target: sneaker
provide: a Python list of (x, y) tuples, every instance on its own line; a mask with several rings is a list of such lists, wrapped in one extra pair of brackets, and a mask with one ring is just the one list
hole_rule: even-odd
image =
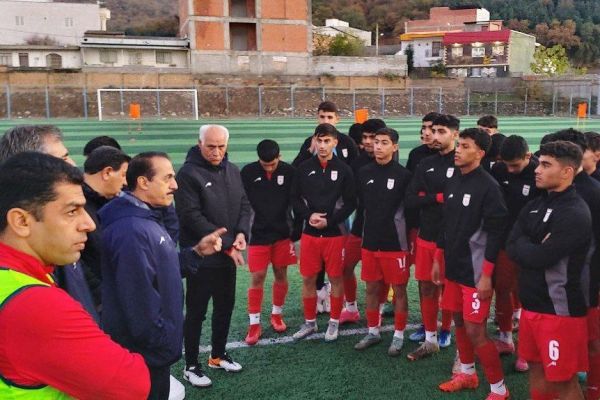
[(208, 364), (210, 368), (223, 369), (227, 372), (239, 372), (242, 370), (242, 366), (238, 363), (232, 360), (232, 359), (226, 352), (222, 357), (218, 358), (213, 358), (212, 355), (209, 359)]
[(417, 330), (410, 335), (409, 336), (409, 340), (415, 342), (423, 342), (425, 339), (425, 334), (424, 325), (421, 325)]
[(515, 363), (515, 370), (518, 372), (525, 372), (529, 371), (529, 366), (527, 361), (519, 357), (518, 357)]
[(299, 340), (303, 339), (312, 334), (317, 332), (317, 326), (316, 322), (305, 322), (296, 333), (293, 334), (293, 339), (295, 340)]
[(415, 361), (424, 358), (428, 357), (434, 354), (439, 352), (440, 348), (438, 344), (425, 341), (418, 348), (412, 352), (408, 354), (407, 358), (411, 361)]
[(492, 392), (486, 397), (486, 400), (505, 400), (510, 398), (510, 394), (508, 390), (509, 389), (506, 389), (506, 393), (503, 395), (502, 395)]
[(388, 349), (388, 355), (392, 357), (400, 356), (403, 345), (404, 338), (398, 338), (400, 337), (393, 336), (393, 338), (389, 348)]
[(455, 357), (453, 362), (452, 371), (452, 375), (460, 374), (462, 370), (461, 369), (461, 363), (458, 351), (458, 349), (455, 354)]
[(190, 383), (193, 387), (209, 387), (212, 385), (212, 381), (203, 373), (202, 369), (198, 366), (192, 366), (190, 367), (186, 367), (183, 372), (183, 378)]
[(478, 376), (475, 374), (470, 375), (462, 373), (454, 374), (450, 380), (440, 384), (439, 389), (445, 392), (455, 392), (460, 391), (466, 389), (476, 389), (479, 384)]
[(441, 330), (438, 336), (438, 344), (440, 348), (448, 348), (451, 344), (451, 340), (452, 336), (450, 331), (442, 330)]
[(245, 343), (249, 345), (255, 345), (258, 341), (260, 337), (262, 332), (261, 325), (259, 324), (251, 324), (249, 326), (247, 335), (245, 339)]
[(381, 342), (381, 338), (380, 334), (375, 334), (369, 333), (365, 336), (354, 346), (355, 350), (364, 350), (380, 342)]
[(394, 316), (395, 311), (394, 309), (394, 305), (390, 302), (385, 302), (383, 308), (381, 315), (385, 317), (389, 317)]
[(171, 375), (170, 374), (170, 379), (169, 394), (168, 399), (171, 400), (184, 400), (185, 398), (185, 387), (181, 382)]
[(327, 342), (331, 342), (337, 340), (339, 331), (339, 322), (331, 321), (330, 319), (327, 330), (325, 334), (325, 341)]
[(514, 343), (508, 343), (498, 339), (493, 339), (494, 343), (499, 354), (500, 355), (507, 355), (514, 354), (515, 350), (515, 346)]
[(287, 326), (283, 320), (281, 314), (271, 314), (271, 318), (270, 319), (271, 325), (276, 332), (281, 333), (286, 331), (287, 327)]
[(340, 325), (342, 324), (349, 323), (355, 323), (359, 322), (360, 318), (360, 314), (359, 311), (352, 312), (347, 310), (348, 309), (344, 308), (341, 313), (339, 321)]

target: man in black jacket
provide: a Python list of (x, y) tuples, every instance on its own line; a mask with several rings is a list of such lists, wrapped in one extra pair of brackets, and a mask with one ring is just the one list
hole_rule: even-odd
[(327, 273), (332, 284), (330, 321), (325, 337), (325, 341), (335, 341), (338, 336), (339, 319), (343, 303), (343, 257), (345, 221), (355, 209), (356, 199), (354, 180), (351, 168), (333, 154), (333, 150), (337, 144), (337, 130), (331, 124), (321, 124), (315, 130), (318, 154), (303, 162), (297, 169), (292, 190), (292, 202), (295, 214), (306, 223), (301, 239), (300, 271), (303, 277), (303, 288), (302, 292), (305, 320), (299, 331), (294, 334), (294, 339), (299, 340), (317, 331), (316, 312), (317, 299), (315, 290), (317, 275), (324, 264)]
[(248, 249), (248, 265), (252, 280), (248, 289), (248, 310), (250, 322), (245, 342), (251, 346), (257, 343), (261, 335), (260, 315), (264, 291), (263, 287), (269, 264), (272, 264), (274, 276), (272, 295), (273, 304), (270, 322), (276, 332), (284, 332), (287, 328), (282, 316), (283, 307), (288, 290), (287, 267), (297, 263), (294, 244), (290, 239), (292, 223), (290, 194), (295, 172), (292, 166), (280, 160), (280, 147), (275, 141), (267, 139), (260, 142), (257, 147), (259, 160), (244, 167), (241, 172), (244, 187), (253, 211), (251, 231)]
[(205, 125), (200, 128), (198, 145), (190, 148), (185, 162), (177, 174), (178, 190), (175, 194), (176, 209), (180, 223), (180, 246), (185, 247), (193, 246), (202, 237), (220, 227), (225, 227), (228, 231), (222, 238), (222, 251), (205, 259), (202, 267), (194, 274), (188, 274), (186, 281), (186, 313), (184, 333), (186, 366), (183, 377), (192, 383), (198, 378), (196, 371), (201, 374), (198, 364), (199, 344), (203, 321), (205, 317), (209, 300), (213, 299), (212, 330), (212, 350), (208, 365), (212, 368), (220, 368), (230, 372), (236, 372), (242, 370), (240, 364), (232, 360), (225, 350), (235, 298), (236, 274), (236, 266), (244, 263), (242, 252), (246, 247), (246, 241), (249, 231), (251, 208), (244, 191), (239, 169), (227, 159), (226, 155), (229, 136), (229, 132), (225, 127), (217, 125)]
[(451, 392), (476, 388), (479, 383), (474, 364), (476, 353), (482, 365), (491, 391), (487, 400), (509, 399), (509, 393), (504, 383), (504, 377), (498, 351), (487, 335), (486, 324), (491, 304), (493, 271), (502, 240), (504, 226), (508, 213), (499, 185), (480, 165), (491, 142), (490, 136), (483, 130), (476, 128), (469, 128), (460, 133), (455, 155), (455, 165), (460, 171), (449, 182), (444, 192), (444, 221), (437, 244), (438, 248), (432, 272), (432, 282), (441, 284), (440, 264), (445, 265), (445, 286), (441, 308), (452, 311), (456, 329), (456, 340), (462, 369), (449, 380), (439, 385), (440, 391)]
[(417, 166), (423, 159), (435, 154), (439, 151), (433, 147), (433, 133), (432, 129), (433, 125), (433, 121), (442, 114), (435, 112), (430, 112), (423, 117), (420, 132), (421, 145), (414, 148), (410, 151), (407, 159), (406, 168), (413, 173), (415, 172)]
[(520, 321), (519, 354), (530, 363), (530, 391), (532, 399), (584, 399), (577, 380), (577, 372), (588, 369), (588, 357), (586, 343), (588, 339), (586, 315), (588, 308), (582, 283), (582, 278), (592, 236), (592, 220), (590, 211), (583, 199), (577, 194), (573, 181), (581, 164), (582, 152), (575, 144), (563, 141), (542, 144), (540, 151), (540, 164), (536, 170), (536, 186), (547, 193), (530, 202), (523, 208), (507, 242), (507, 252), (521, 267), (519, 286), (523, 310)]

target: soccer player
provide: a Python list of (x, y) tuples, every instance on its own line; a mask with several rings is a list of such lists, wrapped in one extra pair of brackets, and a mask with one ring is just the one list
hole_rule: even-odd
[(598, 181), (600, 181), (600, 169), (598, 169), (598, 164), (600, 161), (600, 134), (593, 132), (585, 132), (584, 135), (585, 135), (587, 148), (585, 152), (584, 151), (582, 166), (585, 172), (593, 178)]
[(297, 262), (294, 246), (290, 239), (291, 213), (290, 193), (294, 176), (294, 167), (280, 160), (280, 147), (275, 141), (266, 139), (257, 145), (258, 161), (247, 165), (241, 170), (242, 182), (254, 213), (248, 250), (248, 264), (251, 275), (251, 282), (248, 291), (248, 308), (250, 323), (245, 342), (250, 345), (256, 344), (261, 336), (260, 314), (262, 305), (264, 282), (269, 264), (273, 266), (274, 279), (272, 291), (272, 300), (271, 325), (276, 332), (284, 332), (287, 328), (282, 318), (282, 310), (288, 290), (287, 267)]
[(305, 226), (301, 239), (300, 270), (303, 280), (302, 296), (304, 308), (305, 322), (293, 336), (295, 340), (304, 338), (317, 331), (316, 316), (316, 276), (324, 265), (332, 286), (330, 322), (325, 335), (325, 341), (334, 341), (338, 338), (339, 319), (343, 304), (343, 250), (345, 241), (344, 230), (344, 222), (355, 209), (356, 199), (354, 179), (351, 168), (332, 153), (337, 144), (338, 133), (334, 126), (329, 124), (320, 124), (315, 131), (318, 153), (300, 165), (297, 169), (292, 190), (292, 199), (294, 212), (305, 221)]
[(420, 212), (419, 231), (416, 243), (415, 276), (419, 283), (420, 302), (423, 326), (409, 337), (410, 341), (423, 341), (421, 346), (407, 356), (412, 361), (426, 357), (439, 351), (440, 345), (447, 348), (451, 342), (450, 334), (451, 314), (442, 312), (443, 319), (442, 330), (438, 339), (437, 330), (440, 290), (431, 280), (432, 264), (443, 217), (443, 206), (444, 200), (443, 193), (449, 180), (457, 173), (454, 163), (455, 143), (458, 136), (460, 122), (456, 117), (449, 115), (440, 115), (433, 121), (432, 132), (433, 141), (432, 146), (438, 153), (421, 161), (417, 167), (410, 186), (407, 192), (406, 207), (416, 209)]
[(486, 400), (509, 399), (509, 393), (504, 383), (504, 377), (498, 352), (493, 342), (487, 335), (486, 324), (489, 314), (492, 292), (492, 277), (508, 213), (500, 188), (494, 178), (484, 171), (479, 165), (491, 143), (490, 135), (478, 128), (469, 128), (460, 133), (455, 155), (455, 166), (459, 171), (448, 184), (444, 193), (444, 222), (437, 243), (438, 247), (432, 269), (432, 281), (440, 285), (443, 274), (441, 265), (445, 266), (445, 287), (443, 295), (442, 308), (453, 312), (456, 334), (456, 340), (462, 369), (449, 380), (438, 386), (443, 392), (455, 392), (466, 389), (475, 389), (479, 383), (475, 368), (475, 354), (479, 358), (491, 390)]
[[(518, 265), (506, 255), (505, 244), (509, 233), (515, 223), (522, 208), (541, 193), (535, 186), (535, 170), (539, 164), (538, 159), (531, 154), (526, 140), (522, 136), (512, 135), (507, 138), (500, 149), (500, 158), (502, 162), (495, 163), (492, 169), (492, 174), (501, 186), (509, 213), (508, 223), (505, 229), (501, 249), (498, 255), (495, 273), (496, 317), (498, 321), (500, 331), (495, 343), (500, 354), (512, 354), (516, 351), (513, 339), (513, 316), (521, 311), (518, 301)], [(514, 369), (523, 372), (528, 370), (527, 362), (518, 357)]]
[(540, 164), (536, 170), (536, 186), (548, 193), (529, 202), (523, 209), (507, 241), (507, 252), (521, 267), (519, 286), (523, 310), (520, 321), (519, 354), (530, 363), (530, 395), (533, 400), (559, 399), (566, 400), (583, 398), (577, 379), (577, 372), (587, 370), (588, 362), (587, 348), (581, 344), (587, 342), (586, 302), (581, 280), (592, 235), (591, 216), (589, 209), (574, 187), (573, 182), (582, 161), (582, 152), (575, 144), (559, 141), (542, 145), (540, 149)]
[[(344, 249), (344, 291), (346, 302), (344, 307), (340, 316), (340, 324), (352, 322), (355, 323), (359, 321), (360, 315), (356, 302), (357, 288), (357, 281), (354, 272), (354, 268), (361, 259), (361, 249), (363, 226), (363, 209), (359, 200), (357, 209), (350, 234), (347, 237)], [(386, 127), (385, 121), (378, 119), (369, 119), (362, 124), (363, 128), (362, 139), (361, 143), (362, 149), (361, 154), (351, 164), (354, 176), (358, 177), (358, 171), (364, 166), (373, 162), (374, 158), (374, 147), (375, 135), (378, 130)]]
[(404, 205), (405, 192), (410, 182), (411, 174), (408, 170), (393, 160), (393, 155), (398, 149), (398, 134), (394, 129), (384, 128), (377, 131), (374, 146), (375, 162), (367, 165), (360, 169), (357, 180), (357, 186), (360, 202), (364, 208), (364, 222), (362, 248), (362, 268), (361, 277), (367, 284), (367, 310), (368, 334), (354, 348), (358, 350), (363, 350), (381, 341), (379, 330), (380, 317), (379, 308), (379, 296), (382, 286), (392, 285), (395, 302), (395, 330), (388, 353), (391, 357), (399, 355), (403, 345), (408, 309), (406, 287), (410, 274), (410, 267), (407, 260), (409, 247)]
[(491, 115), (486, 115), (482, 117), (477, 121), (477, 127), (483, 130), (491, 136), (495, 135), (499, 132), (498, 127), (498, 120), (495, 116)]
[(406, 168), (410, 171), (414, 173), (418, 164), (425, 158), (435, 154), (439, 151), (433, 147), (433, 135), (432, 128), (434, 120), (442, 114), (435, 112), (430, 112), (423, 117), (420, 132), (420, 136), (421, 144), (410, 151), (406, 165)]

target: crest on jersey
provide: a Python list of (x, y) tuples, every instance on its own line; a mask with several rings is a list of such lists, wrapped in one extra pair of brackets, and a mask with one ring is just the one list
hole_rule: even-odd
[(342, 154), (344, 158), (347, 158), (348, 156), (348, 150), (349, 149), (346, 148), (342, 149)]
[(464, 194), (463, 198), (462, 203), (465, 207), (469, 206), (470, 202), (471, 196), (470, 194)]
[(331, 179), (332, 181), (336, 181), (338, 177), (338, 171), (334, 170), (332, 170), (331, 173)]
[(387, 182), (387, 187), (390, 191), (391, 190), (393, 189), (395, 184), (395, 180), (393, 179), (388, 179)]
[(530, 192), (530, 185), (523, 185), (522, 192), (523, 196), (528, 196)]
[(452, 177), (454, 173), (455, 168), (453, 167), (449, 167), (447, 170), (446, 174), (447, 178), (452, 178)]
[(546, 223), (548, 221), (550, 216), (551, 216), (553, 209), (547, 209), (546, 213), (543, 219), (543, 222)]
[(280, 186), (284, 184), (284, 177), (283, 175), (279, 175), (278, 177), (277, 175), (277, 182), (279, 186), (280, 184)]

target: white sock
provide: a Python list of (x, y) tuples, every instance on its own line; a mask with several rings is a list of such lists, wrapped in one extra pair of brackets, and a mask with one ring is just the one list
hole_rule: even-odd
[(274, 305), (272, 307), (272, 314), (278, 315), (282, 314), (282, 307)]
[(339, 323), (339, 320), (338, 319), (334, 319), (330, 318), (329, 322), (332, 323), (332, 322), (335, 323)]
[(499, 340), (505, 343), (509, 344), (513, 344), (513, 336), (512, 332), (504, 332), (500, 331), (499, 336)]
[(425, 340), (428, 342), (433, 343), (437, 343), (437, 331), (425, 331), (425, 336), (426, 336)]
[(369, 334), (378, 335), (380, 334), (379, 327), (370, 327), (369, 326), (368, 331)]
[(476, 363), (471, 363), (467, 364), (461, 363), (461, 373), (469, 375), (473, 375), (476, 373), (475, 364)]
[(383, 314), (385, 303), (380, 303), (379, 308), (380, 315), (381, 314)]
[(352, 302), (346, 302), (346, 310), (350, 312), (357, 312), (358, 310), (356, 301)]
[(502, 380), (498, 382), (490, 385), (491, 392), (501, 395), (505, 395), (506, 393), (506, 387), (504, 383), (504, 380)]
[(404, 330), (395, 330), (394, 333), (394, 337), (402, 339), (404, 338)]
[(254, 314), (249, 314), (250, 325), (253, 325), (260, 324), (260, 314), (258, 313)]
[(518, 319), (516, 320), (520, 319), (521, 313), (521, 308), (517, 309), (515, 309), (513, 313), (513, 319)]

